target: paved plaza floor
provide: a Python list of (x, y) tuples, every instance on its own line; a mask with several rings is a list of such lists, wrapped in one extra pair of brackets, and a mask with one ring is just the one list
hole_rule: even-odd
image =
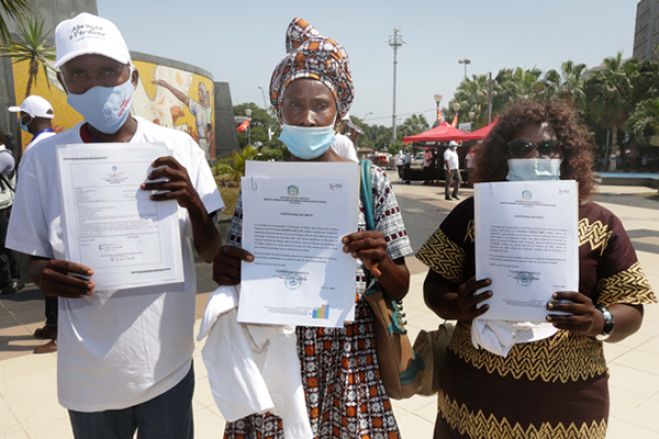
[[(0, 439), (72, 438), (66, 411), (56, 401), (56, 354), (33, 355), (32, 349), (44, 341), (32, 339), (31, 333), (43, 323), (43, 304), (41, 291), (29, 287), (18, 294), (0, 297)], [(605, 352), (610, 368), (611, 415), (608, 437), (616, 439), (646, 439), (659, 438), (659, 305), (646, 306), (644, 322), (639, 332), (619, 343), (605, 345)], [(601, 186), (595, 199), (621, 218), (637, 250), (641, 265), (648, 276), (655, 292), (659, 292), (659, 201), (656, 190), (638, 187)], [(415, 252), (457, 202), (444, 201), (442, 187), (417, 184), (399, 184), (394, 174), (390, 172)], [(197, 345), (194, 356), (196, 379), (194, 399), (195, 438), (219, 438), (223, 430), (224, 420), (214, 404), (200, 353), (201, 345)], [(432, 397), (417, 396), (407, 400), (394, 402), (394, 410), (404, 438), (431, 438), (436, 411), (436, 400)], [(422, 286), (426, 270), (415, 258), (408, 258), (408, 266), (412, 274), (410, 292), (404, 303), (412, 339), (422, 329), (434, 329), (441, 322), (423, 303)], [(207, 292), (197, 294), (197, 330), (208, 296)], [(199, 267), (204, 272), (201, 291), (207, 291), (211, 288), (206, 267)], [(470, 190), (465, 188), (460, 195), (469, 196)]]

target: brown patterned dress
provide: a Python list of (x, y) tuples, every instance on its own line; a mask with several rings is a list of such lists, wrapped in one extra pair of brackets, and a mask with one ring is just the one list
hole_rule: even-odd
[[(458, 322), (441, 375), (435, 438), (485, 438), (489, 439), (518, 438), (574, 438), (593, 439), (605, 437), (609, 410), (608, 373), (601, 342), (593, 338), (561, 330), (549, 338), (535, 342), (515, 345), (505, 358), (474, 347), (471, 342), (471, 322)], [(594, 203), (580, 205), (578, 230), (579, 238), (580, 278), (579, 291), (599, 304), (644, 304), (657, 302), (648, 282), (640, 267), (634, 249), (620, 221), (613, 213)], [(471, 197), (456, 207), (418, 252), (417, 258), (450, 282), (459, 283), (474, 276), (474, 205)]]
[[(358, 261), (357, 280), (357, 290), (358, 300), (355, 313), (355, 322), (342, 328), (297, 327), (298, 353), (306, 402), (314, 438), (321, 439), (337, 438), (346, 439), (398, 439), (400, 435), (389, 398), (380, 378), (375, 348), (374, 317), (370, 308), (362, 297), (365, 287), (365, 273)], [(392, 260), (411, 255), (412, 251), (393, 190), (384, 172), (376, 167), (371, 167), (372, 186), (377, 229), (383, 233), (387, 242), (387, 253)], [(255, 415), (227, 424), (224, 438), (229, 439), (283, 439), (282, 419), (272, 414)], [(234, 245), (241, 246), (242, 204), (239, 200), (233, 220), (229, 240)], [(360, 202), (358, 230), (365, 231), (365, 219)]]

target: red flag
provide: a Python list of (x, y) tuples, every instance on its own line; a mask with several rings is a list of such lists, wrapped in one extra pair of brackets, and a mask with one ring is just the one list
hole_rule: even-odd
[(249, 126), (250, 125), (250, 121), (251, 119), (247, 118), (249, 119), (245, 119), (241, 124), (237, 126), (236, 130), (241, 133), (245, 132)]
[(456, 126), (457, 128), (458, 122), (458, 114), (456, 113), (453, 120), (451, 124), (451, 126), (455, 128)]

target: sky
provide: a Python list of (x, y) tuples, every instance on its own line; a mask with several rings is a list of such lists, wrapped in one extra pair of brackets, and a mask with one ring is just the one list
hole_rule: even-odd
[(458, 63), (458, 59), (471, 59), (467, 74), (484, 74), (508, 67), (559, 69), (562, 62), (569, 59), (592, 66), (599, 65), (603, 59), (621, 51), (626, 58), (632, 55), (637, 0), (631, 0), (407, 0), (403, 1), (339, 0), (316, 2), (293, 0), (254, 0), (241, 2), (221, 0), (97, 0), (99, 14), (114, 21), (123, 33), (130, 49), (189, 63), (211, 72), (215, 80), (229, 82), (234, 105), (248, 101), (265, 106), (260, 86), (267, 92), (272, 71), (285, 54), (285, 30), (294, 16), (304, 17), (324, 35), (334, 38), (344, 46), (349, 54), (355, 86), (355, 99), (350, 113), (371, 123), (392, 126), (393, 50), (387, 45), (395, 27), (400, 29), (405, 43), (398, 51), (396, 112), (399, 122), (412, 113), (423, 113), (429, 121), (434, 117), (434, 94), (443, 95), (442, 104), (447, 104), (464, 75), (464, 66)]

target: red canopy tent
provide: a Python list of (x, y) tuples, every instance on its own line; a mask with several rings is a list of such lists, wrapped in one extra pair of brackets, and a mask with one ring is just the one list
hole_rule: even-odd
[(489, 134), (491, 130), (496, 124), (498, 120), (496, 120), (491, 123), (477, 130), (471, 132), (466, 134), (469, 136), (463, 140), (480, 140), (485, 138)]
[(469, 139), (469, 134), (458, 129), (445, 122), (436, 127), (418, 134), (410, 136), (406, 136), (402, 139), (404, 143), (431, 142), (446, 142), (451, 140), (460, 141)]

